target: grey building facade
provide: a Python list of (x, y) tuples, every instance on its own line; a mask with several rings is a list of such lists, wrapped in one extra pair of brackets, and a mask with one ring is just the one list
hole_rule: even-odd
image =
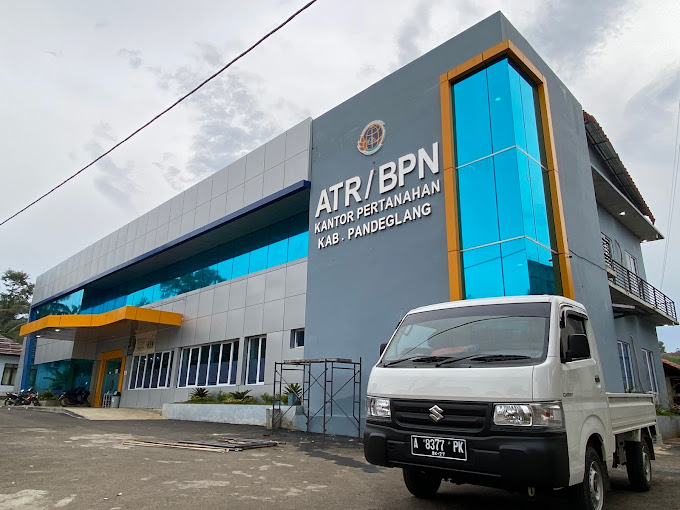
[[(401, 316), (413, 307), (450, 300), (518, 294), (561, 293), (586, 305), (597, 338), (608, 391), (655, 391), (663, 405), (666, 397), (655, 327), (677, 324), (674, 302), (646, 283), (640, 243), (661, 239), (650, 212), (602, 129), (502, 13), (496, 13), (314, 120), (309, 119), (38, 277), (22, 362), (24, 379), (50, 380), (41, 366), (62, 370), (70, 360), (91, 361), (79, 370), (99, 396), (106, 380), (121, 388), (123, 407), (159, 407), (164, 402), (185, 400), (194, 386), (273, 393), (273, 363), (291, 359), (332, 358), (362, 359), (364, 388), (381, 343), (387, 341)], [(126, 306), (174, 313), (165, 317), (138, 311), (139, 319), (112, 320), (114, 311)], [(85, 326), (77, 319), (54, 322), (59, 315), (105, 317)], [(154, 339), (145, 351), (130, 343), (131, 336)], [(117, 367), (108, 354), (119, 351), (122, 365)], [(478, 111), (489, 111), (487, 122), (479, 121)], [(482, 133), (471, 142), (465, 133)], [(488, 135), (488, 148), (478, 141)]]

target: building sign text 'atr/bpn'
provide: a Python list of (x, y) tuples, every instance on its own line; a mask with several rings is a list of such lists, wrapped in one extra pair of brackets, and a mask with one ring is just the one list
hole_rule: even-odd
[[(418, 149), (417, 153), (410, 153), (398, 158), (396, 162), (388, 162), (370, 170), (365, 181), (359, 176), (355, 176), (321, 190), (315, 214), (314, 232), (316, 236), (317, 250), (337, 245), (342, 242), (353, 240), (413, 221), (431, 215), (432, 207), (426, 198), (441, 191), (440, 178), (431, 178), (439, 174), (439, 158), (438, 143), (434, 142), (430, 155), (425, 148)], [(369, 201), (371, 190), (377, 185), (381, 199)], [(409, 181), (413, 182), (413, 177), (418, 176), (418, 184), (414, 186), (405, 184), (410, 173)], [(324, 219), (319, 219), (323, 215), (332, 215)]]

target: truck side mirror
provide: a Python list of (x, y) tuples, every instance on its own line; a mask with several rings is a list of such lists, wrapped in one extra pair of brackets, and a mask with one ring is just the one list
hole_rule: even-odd
[(567, 341), (568, 347), (566, 354), (567, 361), (578, 359), (590, 358), (590, 351), (587, 336), (584, 334), (570, 334)]
[(387, 343), (382, 343), (380, 346), (380, 355), (382, 355), (385, 350), (387, 346)]

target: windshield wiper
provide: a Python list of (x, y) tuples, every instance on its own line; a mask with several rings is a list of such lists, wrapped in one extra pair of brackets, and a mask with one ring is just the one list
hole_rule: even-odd
[(473, 355), (456, 358), (450, 358), (436, 364), (436, 367), (451, 363), (468, 359), (472, 361), (488, 362), (501, 361), (511, 361), (518, 360), (533, 359), (532, 357), (523, 355), (501, 354), (490, 354), (488, 355)]
[(411, 357), (403, 358), (396, 360), (391, 361), (383, 364), (383, 367), (387, 367), (390, 366), (407, 361), (427, 363), (436, 362), (441, 362), (450, 358), (446, 356), (413, 356)]

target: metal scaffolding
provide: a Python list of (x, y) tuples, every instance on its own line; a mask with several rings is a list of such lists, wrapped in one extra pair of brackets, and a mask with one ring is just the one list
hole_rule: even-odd
[[(274, 386), (274, 395), (281, 395), (290, 384), (302, 382), (301, 389), (301, 405), (289, 407), (282, 412), (282, 400), (275, 398), (272, 408), (272, 430), (279, 427), (285, 415), (291, 411), (304, 416), (306, 423), (306, 431), (310, 433), (310, 424), (313, 419), (318, 417), (322, 418), (324, 439), (326, 434), (328, 425), (334, 417), (340, 417), (344, 415), (357, 430), (357, 437), (360, 437), (361, 415), (361, 357), (357, 363), (351, 359), (339, 358), (324, 358), (320, 359), (287, 360), (275, 363)], [(339, 397), (344, 393), (352, 395), (352, 407), (351, 411), (342, 407), (338, 401)], [(315, 389), (321, 390), (314, 394)], [(321, 400), (318, 393), (322, 395)]]

